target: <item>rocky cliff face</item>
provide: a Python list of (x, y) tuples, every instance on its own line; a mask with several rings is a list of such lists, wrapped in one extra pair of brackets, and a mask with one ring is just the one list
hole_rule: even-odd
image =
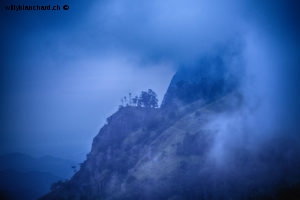
[(236, 90), (239, 85), (239, 79), (235, 73), (229, 69), (227, 65), (221, 57), (215, 56), (208, 56), (201, 58), (196, 64), (189, 66), (182, 66), (177, 72), (172, 79), (167, 92), (162, 103), (162, 108), (167, 108), (171, 107), (175, 108), (191, 103), (195, 101), (200, 100), (205, 104), (212, 102), (225, 95), (232, 91)]
[[(194, 170), (200, 167), (204, 161), (213, 139), (213, 131), (205, 129), (205, 124), (212, 113), (219, 112), (223, 109), (232, 109), (233, 107), (227, 104), (224, 96), (228, 95), (232, 98), (238, 99), (238, 94), (228, 94), (236, 88), (236, 81), (229, 82), (229, 75), (220, 59), (216, 58), (209, 61), (204, 59), (197, 68), (181, 68), (173, 78), (165, 97), (161, 109), (155, 109), (136, 107), (124, 107), (107, 119), (107, 123), (94, 139), (91, 151), (88, 155), (86, 160), (81, 166), (80, 170), (68, 181), (41, 199), (157, 199), (176, 198), (182, 196), (188, 188), (192, 188), (199, 184), (198, 179), (192, 179)], [(201, 176), (199, 173), (194, 175)]]
[[(198, 102), (188, 106), (180, 111), (179, 117), (173, 115), (169, 116), (159, 109), (149, 109), (134, 107), (126, 107), (121, 109), (108, 119), (108, 123), (100, 131), (98, 135), (94, 139), (92, 148), (81, 168), (71, 179), (59, 188), (42, 198), (43, 200), (54, 199), (163, 199), (174, 198), (172, 199), (184, 198), (189, 189), (193, 190), (199, 184), (203, 181), (203, 172), (196, 170), (202, 167), (208, 152), (214, 139), (214, 131), (206, 129), (205, 125), (209, 120), (210, 116), (222, 111), (225, 108), (233, 111), (233, 107), (227, 102), (229, 98), (238, 99), (238, 95), (232, 94), (210, 105), (204, 107)], [(208, 188), (202, 188), (199, 194), (190, 193), (191, 198), (196, 195), (202, 194)]]

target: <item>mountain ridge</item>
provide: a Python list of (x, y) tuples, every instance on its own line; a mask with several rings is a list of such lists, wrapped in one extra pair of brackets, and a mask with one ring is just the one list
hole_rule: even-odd
[[(196, 166), (198, 161), (202, 162), (205, 158), (213, 137), (201, 128), (207, 121), (210, 115), (226, 110), (233, 110), (241, 104), (242, 98), (238, 91), (236, 83), (225, 84), (226, 74), (224, 65), (220, 66), (223, 71), (217, 78), (214, 74), (218, 68), (210, 67), (215, 64), (205, 60), (205, 66), (198, 68), (185, 68), (178, 71), (174, 76), (164, 98), (161, 108), (149, 108), (129, 106), (121, 108), (109, 118), (93, 141), (91, 152), (87, 155), (87, 159), (83, 162), (80, 169), (72, 178), (56, 190), (41, 198), (42, 200), (60, 199), (165, 199), (176, 186), (172, 184), (174, 176), (180, 168), (188, 169), (191, 165)], [(217, 89), (216, 94), (210, 95), (209, 91), (202, 92), (213, 85)], [(151, 188), (153, 185), (171, 185), (163, 189), (170, 192), (163, 193), (161, 188)], [(136, 187), (145, 192), (149, 190), (151, 194), (136, 191)], [(179, 83), (183, 81), (186, 83), (183, 89)], [(207, 77), (207, 79), (196, 79), (200, 77)], [(193, 164), (187, 164), (187, 159)], [(220, 61), (218, 57), (214, 60)], [(229, 104), (235, 102), (233, 106)]]
[[(298, 154), (288, 145), (290, 141), (284, 142), (277, 139), (254, 151), (249, 144), (247, 127), (243, 120), (236, 120), (247, 116), (243, 113), (245, 98), (240, 89), (240, 80), (230, 70), (220, 58), (205, 57), (204, 65), (197, 68), (182, 68), (174, 75), (160, 108), (150, 108), (130, 106), (122, 107), (110, 117), (94, 139), (91, 151), (79, 169), (70, 180), (63, 183), (39, 200), (66, 200), (70, 199), (75, 200), (136, 200), (154, 200), (174, 200), (199, 199), (204, 200), (219, 199), (287, 199), (280, 196), (291, 190), (293, 195), (297, 195), (296, 191), (300, 186), (292, 184), (299, 182), (300, 173), (295, 170), (300, 164), (297, 160), (289, 159)], [(286, 148), (290, 155), (286, 155)], [(234, 123), (240, 123), (237, 127)]]

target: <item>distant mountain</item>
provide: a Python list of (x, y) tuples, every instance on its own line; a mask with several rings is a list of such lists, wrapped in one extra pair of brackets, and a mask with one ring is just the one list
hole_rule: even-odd
[(57, 176), (64, 178), (68, 178), (72, 176), (73, 175), (73, 171), (70, 166), (77, 165), (79, 164), (74, 161), (54, 157), (52, 156), (46, 156), (38, 158), (35, 158), (31, 156), (25, 154), (19, 153), (12, 153), (10, 154), (0, 155), (0, 171), (5, 170), (13, 170), (21, 172), (28, 172), (33, 171), (46, 172), (54, 174)]
[(70, 178), (74, 172), (71, 167), (77, 163), (73, 161), (57, 158), (50, 156), (46, 156), (39, 158), (35, 158), (25, 154), (19, 153), (11, 153), (11, 154), (0, 155), (0, 199), (15, 200), (24, 199), (28, 200), (32, 200), (36, 199), (40, 196), (50, 191), (50, 186), (55, 182), (59, 180), (64, 180)]
[(30, 172), (20, 172), (13, 170), (2, 170), (0, 173), (0, 195), (1, 199), (14, 200), (24, 199), (28, 200), (32, 200), (36, 199), (40, 196), (50, 191), (50, 186), (55, 182), (62, 179), (62, 177), (59, 177), (52, 174), (51, 173), (34, 171)]

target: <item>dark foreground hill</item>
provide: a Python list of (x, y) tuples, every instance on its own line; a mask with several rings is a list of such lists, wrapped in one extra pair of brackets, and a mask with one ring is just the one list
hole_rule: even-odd
[(0, 199), (7, 200), (16, 200), (20, 199), (33, 200), (46, 193), (49, 192), (49, 188), (52, 183), (62, 179), (62, 177), (56, 176), (50, 173), (44, 172), (35, 171), (27, 172), (21, 172), (13, 170), (4, 170), (0, 172)]
[(39, 158), (35, 158), (25, 154), (19, 153), (11, 153), (11, 154), (0, 155), (0, 199), (9, 200), (17, 200), (21, 199), (30, 200), (34, 200), (50, 191), (50, 187), (52, 183), (62, 179), (66, 179), (71, 177), (74, 173), (71, 166), (76, 164), (76, 162), (68, 160), (58, 158), (50, 156), (46, 156)]

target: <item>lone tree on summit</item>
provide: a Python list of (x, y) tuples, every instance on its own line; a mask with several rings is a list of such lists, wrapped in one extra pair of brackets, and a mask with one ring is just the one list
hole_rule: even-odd
[(137, 105), (141, 107), (152, 108), (157, 108), (158, 106), (158, 102), (157, 95), (153, 90), (149, 89), (148, 88), (148, 92), (142, 91), (139, 98), (137, 102)]

